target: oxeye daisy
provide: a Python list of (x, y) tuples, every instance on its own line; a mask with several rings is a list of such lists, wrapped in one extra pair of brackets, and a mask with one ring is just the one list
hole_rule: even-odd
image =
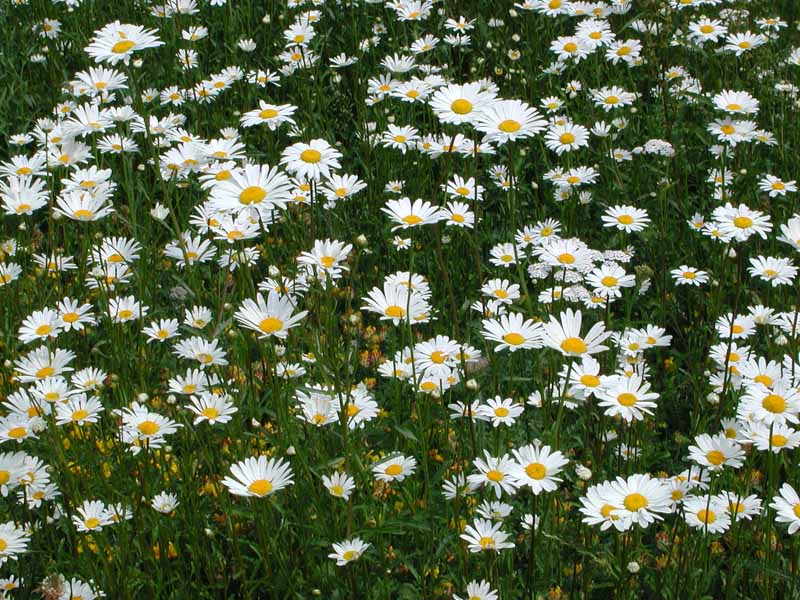
[(315, 139), (307, 143), (299, 142), (285, 149), (281, 158), (281, 164), (286, 166), (288, 172), (301, 179), (318, 181), (322, 178), (329, 178), (332, 170), (338, 170), (341, 166), (338, 159), (342, 156), (340, 152), (323, 139)]
[(380, 481), (390, 482), (395, 481), (402, 481), (408, 476), (414, 473), (417, 463), (415, 457), (407, 457), (401, 454), (397, 454), (389, 457), (372, 466), (372, 471), (376, 478)]
[(482, 334), (486, 339), (500, 343), (495, 348), (496, 352), (507, 349), (513, 352), (519, 349), (541, 348), (542, 344), (542, 325), (531, 320), (518, 313), (511, 313), (506, 315), (502, 315), (497, 319), (487, 319), (482, 322)]
[(569, 461), (558, 451), (554, 451), (548, 446), (526, 445), (512, 450), (516, 463), (513, 471), (513, 475), (519, 485), (529, 487), (535, 496), (543, 492), (551, 492), (557, 489), (558, 484), (561, 480), (557, 476)]
[(394, 325), (399, 325), (402, 320), (413, 324), (426, 320), (430, 312), (430, 307), (420, 294), (411, 292), (404, 286), (393, 285), (385, 282), (383, 288), (373, 288), (363, 300), (366, 304), (360, 309), (380, 314), (382, 320), (391, 320)]
[(159, 342), (163, 342), (178, 335), (178, 328), (179, 324), (176, 319), (162, 319), (159, 321), (154, 321), (148, 326), (141, 331), (147, 336), (147, 343), (154, 341)]
[(352, 492), (355, 488), (355, 482), (353, 478), (346, 473), (340, 472), (336, 472), (331, 475), (323, 475), (322, 480), (325, 487), (332, 496), (346, 500), (350, 498)]
[(797, 389), (783, 380), (779, 380), (769, 388), (761, 384), (752, 385), (740, 399), (737, 414), (739, 419), (746, 420), (755, 419), (769, 425), (773, 424), (798, 423), (798, 413), (800, 413), (800, 394)]
[(602, 344), (612, 333), (605, 331), (604, 323), (597, 323), (592, 326), (585, 336), (581, 334), (582, 318), (581, 312), (567, 309), (557, 318), (551, 314), (549, 322), (544, 324), (542, 329), (543, 341), (545, 345), (561, 352), (566, 357), (577, 357), (599, 353), (609, 349)]
[(559, 155), (576, 150), (582, 147), (588, 146), (589, 133), (587, 129), (582, 126), (568, 122), (563, 124), (551, 126), (548, 130), (545, 136), (545, 143), (548, 148), (555, 151)]
[(337, 566), (344, 566), (351, 562), (358, 560), (361, 556), (371, 545), (357, 537), (338, 543), (332, 545), (334, 552), (327, 556), (336, 561)]
[(488, 142), (494, 142), (501, 145), (507, 142), (530, 137), (544, 130), (547, 124), (536, 109), (518, 100), (502, 100), (488, 105), (477, 118), (475, 124), (476, 129), (485, 135), (484, 139)]
[(462, 599), (459, 595), (453, 595), (454, 600), (498, 600), (498, 593), (492, 589), (491, 584), (484, 580), (479, 581), (481, 582), (473, 581), (466, 585), (466, 597)]
[(645, 414), (652, 414), (652, 409), (656, 407), (654, 400), (658, 398), (659, 394), (650, 391), (650, 384), (642, 379), (638, 374), (630, 377), (616, 377), (608, 381), (603, 389), (596, 394), (600, 399), (599, 406), (606, 408), (605, 414), (611, 416), (619, 416), (629, 423), (634, 420), (643, 420)]
[(676, 285), (682, 285), (699, 286), (709, 282), (708, 274), (704, 271), (698, 269), (687, 265), (682, 265), (676, 269), (671, 270), (671, 274), (674, 280)]
[(514, 543), (509, 540), (509, 536), (501, 530), (503, 523), (494, 523), (490, 520), (486, 519), (476, 519), (472, 524), (466, 526), (464, 532), (460, 537), (467, 542), (470, 552), (475, 553), (486, 551), (492, 551), (497, 552), (501, 550), (514, 547)]
[(759, 211), (753, 210), (743, 204), (735, 206), (728, 202), (724, 206), (716, 208), (713, 212), (713, 217), (723, 234), (729, 235), (738, 241), (745, 241), (751, 236), (755, 234), (763, 239), (767, 239), (767, 235), (772, 229), (771, 217)]
[(193, 424), (197, 425), (202, 422), (205, 421), (212, 425), (219, 423), (223, 424), (228, 422), (232, 419), (232, 415), (238, 412), (238, 408), (233, 404), (230, 397), (226, 395), (207, 392), (203, 392), (198, 395), (194, 395), (190, 397), (190, 404), (184, 407), (196, 415)]
[(776, 522), (780, 523), (789, 524), (788, 531), (789, 535), (793, 535), (800, 527), (800, 498), (795, 489), (788, 483), (784, 483), (781, 487), (778, 495), (774, 496), (769, 506), (776, 511)]
[(751, 275), (769, 283), (774, 287), (781, 285), (791, 285), (797, 275), (798, 269), (794, 265), (790, 259), (781, 257), (769, 257), (759, 256), (754, 258), (750, 258), (750, 266), (747, 270)]
[(488, 399), (486, 404), (480, 405), (477, 411), (478, 415), (491, 422), (494, 427), (502, 425), (512, 426), (524, 410), (524, 407), (510, 398), (504, 398), (497, 396), (494, 398)]
[(741, 467), (744, 461), (744, 452), (739, 444), (723, 435), (711, 436), (707, 434), (701, 434), (695, 438), (695, 445), (689, 447), (689, 459), (710, 471), (721, 471), (726, 465), (735, 469)]
[(78, 531), (85, 532), (98, 531), (112, 523), (108, 517), (105, 505), (102, 501), (84, 501), (76, 510), (77, 514), (72, 519)]
[(730, 515), (727, 511), (727, 506), (714, 496), (712, 497), (706, 496), (688, 496), (683, 503), (683, 511), (687, 524), (694, 529), (699, 529), (711, 534), (724, 533), (730, 527), (731, 523)]
[(469, 482), (476, 486), (480, 486), (489, 487), (493, 489), (498, 500), (504, 492), (514, 496), (519, 485), (513, 474), (515, 464), (509, 456), (505, 454), (499, 457), (494, 457), (490, 455), (488, 451), (484, 450), (485, 459), (479, 458), (474, 459), (473, 464), (479, 472), (468, 476)]
[(604, 227), (613, 227), (626, 233), (642, 231), (650, 223), (650, 219), (646, 210), (637, 208), (630, 206), (617, 205), (608, 208), (602, 218)]
[(587, 286), (591, 286), (596, 294), (604, 298), (616, 298), (622, 296), (622, 288), (633, 287), (636, 283), (634, 274), (627, 274), (623, 268), (615, 264), (605, 264), (600, 267), (595, 269), (586, 276), (586, 282)]
[(662, 514), (669, 512), (670, 496), (670, 489), (658, 479), (652, 477), (648, 474), (636, 474), (624, 479), (618, 476), (615, 481), (610, 482), (610, 503), (616, 507), (615, 513), (625, 522), (637, 524), (644, 529), (657, 520), (663, 520)]
[(716, 109), (732, 114), (757, 114), (759, 107), (759, 101), (748, 93), (743, 91), (724, 90), (711, 99)]
[(239, 496), (262, 498), (273, 494), (293, 484), (293, 472), (290, 464), (282, 458), (268, 458), (264, 455), (256, 457), (250, 457), (233, 464), (230, 470), (232, 476), (226, 476), (221, 483), (227, 488), (230, 493)]
[(440, 208), (427, 201), (418, 199), (412, 202), (409, 198), (405, 197), (396, 200), (389, 200), (381, 210), (390, 217), (395, 224), (392, 230), (405, 229), (421, 225), (436, 223), (443, 218), (442, 212)]
[(0, 565), (9, 560), (16, 560), (19, 555), (26, 552), (30, 541), (30, 536), (23, 527), (18, 527), (12, 520), (4, 523), (0, 524)]
[(491, 92), (482, 90), (479, 82), (461, 85), (451, 84), (438, 90), (431, 96), (429, 103), (436, 116), (444, 123), (449, 123), (457, 125), (464, 123), (474, 123), (482, 110), (493, 102), (495, 95)]
[(164, 45), (157, 36), (155, 30), (149, 30), (137, 25), (125, 24), (116, 21), (106, 25), (95, 33), (93, 40), (85, 49), (88, 55), (94, 58), (97, 63), (104, 62), (114, 65), (121, 61), (128, 64), (133, 53), (146, 49)]
[(70, 396), (64, 403), (60, 403), (56, 405), (56, 424), (61, 425), (72, 423), (81, 427), (88, 423), (97, 423), (104, 408), (98, 399), (94, 397), (87, 397), (85, 393), (81, 393)]
[(266, 300), (261, 293), (256, 295), (256, 300), (246, 299), (234, 315), (236, 319), (243, 327), (257, 332), (261, 339), (273, 336), (280, 339), (286, 339), (289, 329), (298, 325), (307, 316), (307, 311), (302, 311), (293, 315), (294, 305), (290, 299), (270, 290)]
[(440, 214), (442, 219), (446, 221), (446, 225), (465, 228), (473, 228), (475, 223), (475, 215), (470, 206), (463, 202), (455, 202), (447, 202), (446, 208), (441, 209)]

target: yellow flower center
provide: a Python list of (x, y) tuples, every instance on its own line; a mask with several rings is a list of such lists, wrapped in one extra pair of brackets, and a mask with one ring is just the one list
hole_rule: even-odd
[(624, 500), (624, 505), (626, 509), (632, 512), (637, 511), (642, 508), (646, 508), (649, 504), (647, 498), (641, 494), (637, 493), (633, 493), (626, 496)]
[(93, 213), (90, 210), (86, 209), (79, 209), (73, 212), (74, 216), (79, 219), (90, 219), (93, 217)]
[(637, 401), (637, 397), (633, 394), (628, 392), (623, 393), (618, 395), (617, 401), (623, 406), (628, 407), (635, 405)]
[(260, 479), (252, 482), (248, 487), (248, 491), (257, 496), (263, 497), (271, 492), (273, 488), (273, 486), (271, 482), (265, 479)]
[(700, 509), (696, 515), (699, 521), (708, 525), (714, 523), (716, 520), (716, 515), (714, 511), (704, 509)]
[(596, 387), (600, 385), (600, 377), (590, 374), (585, 374), (580, 377), (580, 383), (588, 387)]
[(386, 308), (384, 312), (386, 316), (393, 318), (401, 318), (405, 316), (405, 309), (399, 306), (395, 305), (391, 305)]
[(321, 153), (318, 151), (312, 148), (305, 150), (300, 154), (300, 158), (303, 162), (310, 163), (318, 163), (321, 159)]
[(587, 344), (579, 337), (570, 337), (561, 342), (560, 346), (562, 350), (570, 354), (582, 354), (586, 352), (588, 348)]
[(782, 435), (778, 434), (773, 434), (770, 439), (771, 445), (775, 447), (782, 447), (786, 445), (788, 441), (788, 438)]
[(141, 422), (138, 426), (138, 430), (144, 435), (148, 435), (148, 436), (156, 434), (160, 429), (159, 425), (153, 421), (148, 420)]
[(9, 437), (13, 439), (21, 439), (27, 435), (27, 429), (24, 427), (15, 427), (8, 431)]
[(450, 109), (457, 114), (462, 115), (470, 113), (473, 109), (473, 104), (469, 101), (465, 99), (458, 99), (452, 102)]
[(724, 462), (726, 458), (722, 452), (718, 450), (711, 450), (706, 454), (706, 458), (710, 464), (715, 465), (713, 466), (718, 466)]
[(484, 549), (490, 549), (495, 547), (495, 542), (493, 538), (487, 536), (483, 536), (479, 541), (479, 545)]
[(525, 343), (525, 337), (520, 334), (515, 332), (509, 333), (503, 336), (503, 341), (510, 345), (516, 346)]
[(720, 127), (720, 130), (726, 135), (731, 135), (735, 133), (736, 131), (735, 127), (731, 124), (725, 124)]
[(402, 473), (402, 466), (399, 464), (391, 464), (385, 468), (384, 473), (392, 477), (395, 477)]
[(616, 277), (610, 276), (605, 276), (601, 281), (602, 285), (606, 287), (612, 287), (617, 285), (618, 281)]
[(700, 32), (704, 34), (708, 34), (714, 31), (714, 27), (711, 25), (705, 24), (707, 25), (702, 25), (700, 28)]
[(131, 40), (122, 40), (112, 45), (111, 51), (116, 54), (123, 54), (131, 50), (135, 46), (135, 42)]
[(245, 205), (258, 204), (263, 201), (267, 194), (266, 190), (259, 186), (249, 186), (241, 191), (239, 197), (240, 202)]
[(437, 350), (432, 353), (430, 357), (431, 361), (437, 364), (443, 364), (447, 357), (442, 351)]
[(770, 388), (773, 384), (773, 379), (767, 375), (763, 374), (758, 374), (754, 379), (754, 381), (762, 384)]
[(54, 368), (50, 366), (46, 366), (36, 371), (36, 377), (41, 379), (52, 376), (55, 372)]
[(769, 394), (763, 399), (762, 404), (764, 409), (774, 414), (778, 414), (784, 412), (786, 409), (786, 401), (782, 396), (775, 394)]
[(562, 264), (573, 264), (575, 261), (575, 256), (569, 253), (561, 253), (557, 258), (558, 262)]
[(574, 134), (567, 132), (564, 133), (559, 136), (559, 142), (563, 145), (568, 145), (573, 143), (577, 140)]
[(504, 480), (504, 474), (498, 470), (492, 469), (487, 472), (486, 476), (490, 481), (497, 482)]
[(129, 319), (133, 316), (133, 312), (131, 310), (127, 309), (123, 309), (118, 312), (118, 318), (123, 319)]
[(402, 218), (402, 221), (409, 225), (414, 225), (418, 224), (424, 220), (420, 217), (416, 215), (411, 214)]
[(283, 326), (283, 322), (279, 319), (273, 317), (269, 317), (260, 321), (258, 325), (259, 329), (263, 332), (267, 334), (272, 334), (276, 332), (281, 330)]
[(100, 520), (95, 517), (91, 517), (87, 519), (86, 519), (84, 523), (85, 527), (88, 529), (93, 529), (97, 528), (100, 524)]
[(568, 42), (564, 45), (563, 49), (565, 52), (570, 53), (577, 51), (578, 47), (577, 43), (572, 42)]
[(495, 415), (501, 418), (508, 416), (510, 411), (506, 408), (502, 406), (495, 409)]
[(545, 477), (547, 472), (546, 468), (543, 464), (539, 463), (531, 463), (526, 466), (525, 469), (526, 474), (531, 478), (536, 480), (540, 480)]
[(52, 332), (52, 327), (48, 324), (45, 324), (38, 326), (35, 331), (36, 335), (40, 336), (44, 336), (47, 335)]
[(694, 280), (697, 276), (695, 272), (691, 271), (686, 271), (682, 273), (683, 278), (691, 280)]
[(80, 409), (73, 412), (71, 418), (73, 422), (77, 422), (86, 419), (89, 413), (86, 409)]
[(517, 120), (507, 119), (498, 124), (498, 129), (501, 131), (507, 133), (515, 133), (521, 129), (521, 125)]

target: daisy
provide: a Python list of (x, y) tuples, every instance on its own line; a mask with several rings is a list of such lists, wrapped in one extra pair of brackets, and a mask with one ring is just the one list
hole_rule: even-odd
[[(776, 522), (789, 524), (788, 531), (789, 535), (793, 535), (800, 527), (800, 498), (794, 488), (789, 483), (784, 483), (781, 487), (778, 495), (774, 496), (769, 506), (776, 511)], [(2, 530), (0, 530), (0, 538), (2, 538)]]
[(729, 235), (738, 241), (745, 241), (751, 236), (755, 234), (765, 240), (772, 227), (770, 216), (759, 211), (753, 210), (743, 204), (735, 206), (727, 202), (724, 206), (716, 208), (713, 212), (713, 217), (722, 233)]
[(112, 523), (108, 517), (105, 505), (102, 501), (84, 501), (81, 506), (77, 507), (76, 512), (79, 513), (71, 518), (73, 522), (79, 532), (85, 532), (98, 531)]
[(512, 426), (524, 410), (524, 407), (510, 398), (503, 398), (496, 396), (495, 398), (487, 400), (486, 404), (480, 405), (476, 413), (479, 417), (483, 417), (486, 421), (491, 421), (493, 426), (496, 427), (503, 425)]
[(416, 128), (409, 126), (397, 126), (393, 124), (389, 124), (387, 130), (381, 136), (381, 141), (383, 146), (388, 148), (399, 149), (403, 155), (410, 148), (414, 148), (419, 138), (419, 133)]
[(467, 596), (463, 598), (454, 594), (453, 595), (454, 600), (498, 600), (497, 592), (493, 590), (491, 584), (483, 579), (479, 582), (475, 581), (470, 581), (467, 585)]
[(493, 142), (501, 145), (507, 142), (530, 137), (544, 130), (547, 124), (536, 109), (518, 100), (501, 100), (490, 104), (480, 113), (475, 122), (476, 129), (485, 134), (484, 141)]
[(41, 311), (35, 311), (30, 315), (24, 319), (19, 330), (18, 337), (21, 342), (26, 344), (36, 341), (44, 341), (50, 339), (56, 339), (61, 331), (61, 326), (60, 319), (57, 312), (51, 309), (45, 309)]
[(558, 61), (565, 62), (572, 59), (576, 64), (591, 54), (594, 50), (594, 46), (588, 43), (580, 37), (576, 36), (560, 36), (551, 42), (549, 49), (556, 55)]
[(184, 407), (192, 412), (196, 415), (193, 424), (195, 426), (204, 421), (212, 425), (219, 423), (223, 424), (229, 422), (238, 409), (232, 402), (229, 396), (206, 392), (202, 392), (197, 396), (194, 395), (190, 397), (190, 404)]
[(87, 397), (85, 393), (73, 394), (65, 402), (56, 404), (56, 425), (62, 425), (73, 423), (78, 426), (83, 426), (87, 423), (97, 423), (104, 408), (98, 399), (94, 397)]
[(330, 178), (332, 170), (342, 168), (338, 160), (343, 155), (323, 139), (315, 139), (307, 143), (299, 142), (285, 149), (282, 154), (281, 162), (291, 174), (301, 179), (318, 181), (322, 178)]
[(767, 37), (761, 34), (755, 34), (748, 31), (743, 33), (730, 33), (726, 36), (724, 49), (735, 54), (736, 56), (740, 56), (744, 53), (759, 47), (767, 42)]
[(165, 492), (161, 492), (155, 495), (151, 500), (151, 506), (158, 512), (164, 514), (172, 514), (178, 506), (179, 502), (175, 494)]
[(110, 298), (108, 308), (108, 316), (116, 323), (123, 323), (138, 319), (147, 314), (149, 307), (141, 305), (133, 296), (126, 296), (128, 297)]
[(561, 479), (556, 477), (569, 461), (558, 451), (554, 451), (548, 446), (537, 447), (533, 445), (526, 445), (511, 451), (517, 461), (512, 473), (519, 486), (528, 486), (536, 496), (542, 492), (551, 492), (556, 490)]
[(396, 481), (402, 481), (408, 476), (414, 473), (417, 463), (415, 457), (407, 457), (401, 454), (395, 454), (372, 466), (372, 472), (379, 481), (391, 482)]
[(500, 457), (493, 457), (484, 449), (485, 460), (481, 458), (474, 459), (473, 464), (479, 473), (468, 475), (468, 481), (476, 486), (491, 487), (494, 491), (497, 498), (499, 499), (504, 491), (513, 496), (519, 486), (513, 474), (515, 464), (509, 456), (505, 454)]
[(621, 297), (622, 293), (621, 289), (635, 286), (635, 275), (627, 274), (623, 268), (618, 265), (612, 263), (610, 264), (605, 264), (595, 269), (586, 276), (586, 285), (593, 287), (593, 293), (599, 295), (604, 298), (616, 298)]
[(771, 199), (780, 196), (784, 196), (788, 193), (793, 193), (797, 191), (796, 181), (784, 181), (781, 179), (770, 174), (768, 174), (758, 181), (759, 190), (767, 193)]
[(178, 335), (179, 322), (175, 319), (162, 319), (159, 321), (153, 321), (149, 326), (144, 328), (142, 331), (148, 338), (147, 343), (154, 341), (159, 342), (163, 342)]
[(744, 461), (744, 452), (739, 444), (727, 438), (724, 434), (713, 436), (706, 434), (700, 434), (695, 439), (695, 445), (689, 446), (689, 459), (710, 471), (721, 471), (726, 465), (736, 469), (741, 467)]
[(749, 259), (751, 266), (747, 269), (751, 275), (769, 283), (774, 287), (781, 285), (791, 285), (797, 274), (798, 268), (794, 266), (791, 260), (787, 258), (757, 256), (759, 257)]
[(218, 347), (219, 341), (215, 339), (208, 341), (198, 336), (194, 336), (188, 339), (179, 341), (174, 347), (173, 351), (178, 357), (197, 361), (201, 369), (217, 365), (223, 366), (228, 364), (225, 351)]
[(291, 297), (270, 289), (266, 302), (261, 294), (257, 294), (256, 301), (248, 299), (243, 302), (241, 307), (234, 315), (237, 321), (247, 328), (258, 332), (261, 339), (274, 335), (281, 339), (285, 339), (290, 328), (295, 327), (309, 312), (303, 311), (295, 315), (291, 314), (294, 307), (294, 303)]
[(722, 110), (730, 114), (757, 114), (759, 107), (759, 101), (748, 93), (743, 91), (724, 90), (713, 97), (712, 101), (714, 105), (718, 110)]
[(671, 274), (674, 280), (676, 285), (684, 285), (699, 286), (708, 282), (709, 278), (707, 272), (698, 269), (694, 267), (690, 267), (686, 265), (682, 265), (676, 269), (671, 270)]
[(388, 215), (396, 225), (391, 230), (406, 229), (420, 225), (431, 224), (435, 223), (441, 220), (443, 216), (441, 209), (429, 202), (418, 199), (413, 202), (407, 197), (403, 197), (397, 200), (389, 200), (381, 211)]
[(756, 127), (755, 123), (751, 121), (734, 120), (728, 118), (721, 120), (716, 120), (707, 126), (708, 131), (722, 142), (726, 142), (733, 147), (743, 142), (747, 142), (751, 140)]
[(616, 205), (608, 208), (602, 218), (604, 227), (613, 227), (626, 233), (642, 231), (650, 223), (650, 219), (646, 210), (637, 208), (630, 206)]
[(230, 471), (232, 476), (223, 478), (222, 484), (227, 487), (230, 493), (239, 496), (262, 498), (275, 493), (294, 483), (292, 469), (289, 463), (282, 458), (269, 458), (262, 456), (247, 458), (232, 465)]
[(355, 483), (353, 478), (346, 473), (340, 472), (336, 472), (329, 476), (323, 474), (322, 478), (323, 484), (332, 496), (346, 500), (350, 498), (352, 492), (355, 488)]
[(252, 164), (244, 166), (241, 170), (235, 169), (230, 171), (230, 177), (220, 180), (212, 187), (209, 199), (211, 207), (220, 211), (240, 210), (249, 207), (257, 209), (261, 215), (266, 215), (269, 211), (284, 208), (290, 199), (291, 184), (288, 177), (276, 167)]
[(612, 334), (605, 331), (604, 323), (597, 323), (592, 326), (585, 336), (581, 335), (582, 316), (580, 311), (575, 311), (567, 309), (557, 318), (551, 314), (549, 322), (544, 324), (542, 328), (543, 341), (544, 345), (559, 351), (566, 357), (576, 357), (594, 354), (608, 350), (608, 347), (601, 344)]
[(492, 551), (497, 552), (501, 550), (514, 547), (514, 543), (509, 541), (509, 537), (505, 532), (501, 531), (502, 523), (494, 523), (490, 520), (484, 519), (475, 519), (474, 523), (466, 526), (464, 532), (460, 537), (467, 542), (470, 552), (475, 553), (483, 551)]
[(472, 124), (487, 106), (493, 102), (495, 94), (489, 91), (482, 90), (480, 83), (475, 82), (462, 85), (451, 84), (438, 90), (431, 96), (429, 103), (436, 116), (444, 123), (450, 123), (456, 125), (467, 123)]
[(701, 529), (705, 532), (714, 534), (719, 533), (724, 533), (731, 526), (731, 520), (726, 504), (720, 501), (716, 496), (712, 497), (706, 496), (690, 496), (686, 498), (683, 504), (683, 510), (686, 521), (689, 526), (695, 529)]
[(428, 303), (418, 294), (409, 292), (407, 287), (384, 283), (383, 289), (374, 287), (363, 300), (366, 304), (361, 309), (381, 315), (381, 320), (391, 320), (396, 327), (402, 320), (411, 324), (423, 322), (428, 319), (430, 311)]
[(334, 543), (332, 546), (334, 552), (327, 556), (336, 561), (337, 566), (344, 566), (351, 562), (358, 560), (361, 556), (371, 545), (356, 537), (339, 543)]
[(0, 200), (3, 204), (6, 214), (11, 215), (30, 215), (35, 211), (47, 205), (49, 195), (45, 185), (44, 179), (38, 179), (27, 175), (21, 177), (13, 176), (0, 180)]
[(753, 419), (763, 422), (768, 425), (775, 424), (798, 423), (798, 413), (800, 413), (800, 393), (793, 387), (783, 380), (778, 380), (770, 389), (760, 383), (750, 387), (740, 399), (737, 414), (738, 418), (745, 421)]
[(707, 41), (717, 42), (719, 38), (724, 37), (727, 33), (727, 28), (721, 21), (710, 19), (705, 17), (701, 17), (696, 21), (689, 23), (689, 35), (691, 39), (702, 44)]
[(106, 25), (95, 33), (93, 40), (84, 50), (98, 63), (105, 62), (114, 65), (121, 61), (128, 64), (133, 53), (138, 51), (163, 45), (157, 36), (155, 30), (149, 30), (137, 25), (123, 24), (117, 21)]
[(0, 566), (9, 560), (16, 560), (18, 555), (26, 552), (31, 538), (24, 528), (18, 527), (12, 520), (4, 523), (0, 524)]
[(446, 221), (446, 225), (473, 229), (475, 222), (475, 215), (468, 204), (461, 202), (448, 202), (445, 208), (440, 209), (441, 218)]
[(583, 147), (588, 146), (589, 133), (587, 129), (582, 126), (568, 122), (560, 125), (554, 125), (549, 128), (545, 136), (545, 145), (550, 149), (555, 151), (559, 156), (565, 152), (569, 152)]
[(663, 519), (661, 514), (669, 512), (670, 498), (670, 489), (658, 479), (652, 477), (648, 474), (636, 474), (624, 479), (620, 477), (610, 483), (610, 503), (616, 507), (615, 514), (621, 518), (625, 523), (637, 524), (641, 527), (646, 528), (655, 521)]
[(650, 384), (642, 379), (638, 374), (630, 377), (616, 377), (608, 381), (605, 387), (596, 394), (600, 400), (599, 406), (606, 408), (605, 414), (611, 416), (619, 416), (629, 423), (635, 420), (643, 420), (646, 413), (652, 415), (651, 409), (656, 407), (654, 400), (658, 398), (659, 394), (650, 391)]
[(489, 319), (482, 321), (482, 337), (499, 343), (495, 348), (495, 352), (507, 349), (512, 352), (521, 349), (530, 349), (542, 347), (542, 323), (536, 323), (531, 319), (525, 319), (520, 313), (511, 313), (501, 316), (497, 319)]

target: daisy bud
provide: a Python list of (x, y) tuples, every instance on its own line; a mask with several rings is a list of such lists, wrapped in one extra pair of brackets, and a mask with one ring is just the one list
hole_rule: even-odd
[(280, 271), (277, 266), (273, 265), (270, 265), (268, 269), (268, 270), (270, 277), (276, 278), (280, 276)]
[(365, 235), (361, 234), (356, 239), (356, 243), (357, 243), (361, 246), (365, 246), (369, 243)]
[(142, 392), (137, 395), (137, 400), (140, 402), (145, 402), (147, 401), (149, 397), (147, 393)]
[(737, 257), (737, 254), (734, 248), (729, 248), (727, 253), (727, 257), (731, 259), (733, 259)]
[(517, 17), (518, 15), (517, 11), (513, 9), (510, 9), (509, 11), (509, 15), (512, 17)]
[(317, 589), (313, 589), (311, 593), (312, 593), (312, 596), (318, 597), (322, 595), (322, 594), (321, 590)]
[(142, 59), (134, 59), (132, 62), (132, 66), (136, 68), (141, 68), (141, 67), (143, 63)]
[(627, 564), (627, 569), (629, 573), (634, 574), (638, 573), (640, 569), (640, 565), (636, 561), (632, 561)]
[(788, 340), (786, 336), (782, 334), (775, 339), (775, 343), (779, 346), (784, 346), (788, 344)]
[(470, 379), (468, 380), (467, 380), (465, 386), (466, 384), (467, 389), (474, 391), (478, 390), (479, 386), (478, 382), (474, 379)]
[(204, 528), (204, 532), (208, 537), (212, 537), (213, 535), (213, 531), (209, 528)]
[(355, 325), (357, 325), (360, 321), (360, 317), (358, 314), (354, 313), (349, 316), (349, 320), (350, 324)]
[(136, 167), (138, 171), (143, 172), (145, 171), (145, 166), (144, 164), (140, 164)]
[(515, 42), (519, 42), (520, 40), (520, 36), (517, 34), (513, 34), (512, 36), (512, 40)]
[(294, 445), (290, 446), (286, 449), (286, 453), (288, 456), (292, 456), (296, 455), (296, 450), (294, 446), (292, 446)]
[(25, 231), (27, 228), (26, 224), (24, 222), (19, 224), (18, 229), (21, 231)]
[(9, 368), (11, 367), (13, 363), (10, 360), (6, 359), (3, 364), (5, 368)]
[(231, 310), (232, 308), (232, 304), (227, 302), (223, 305), (224, 310)]
[(253, 418), (251, 420), (251, 426), (255, 428), (260, 427), (260, 423), (257, 419)]
[(176, 403), (177, 399), (175, 395), (174, 394), (170, 394), (167, 398), (167, 403), (173, 405)]
[(584, 481), (588, 481), (592, 476), (591, 470), (582, 465), (578, 464), (575, 469), (577, 475), (580, 479)]
[(53, 211), (52, 216), (53, 219), (56, 220), (60, 220), (63, 216), (60, 212)]
[(261, 20), (263, 24), (268, 24), (271, 22), (271, 18), (269, 14), (265, 14), (262, 18)]
[(745, 174), (746, 176), (748, 172), (747, 169), (744, 168), (740, 170), (740, 174), (744, 176)]
[(714, 392), (710, 392), (706, 397), (707, 402), (712, 405), (718, 405), (719, 403), (719, 396), (718, 394)]

